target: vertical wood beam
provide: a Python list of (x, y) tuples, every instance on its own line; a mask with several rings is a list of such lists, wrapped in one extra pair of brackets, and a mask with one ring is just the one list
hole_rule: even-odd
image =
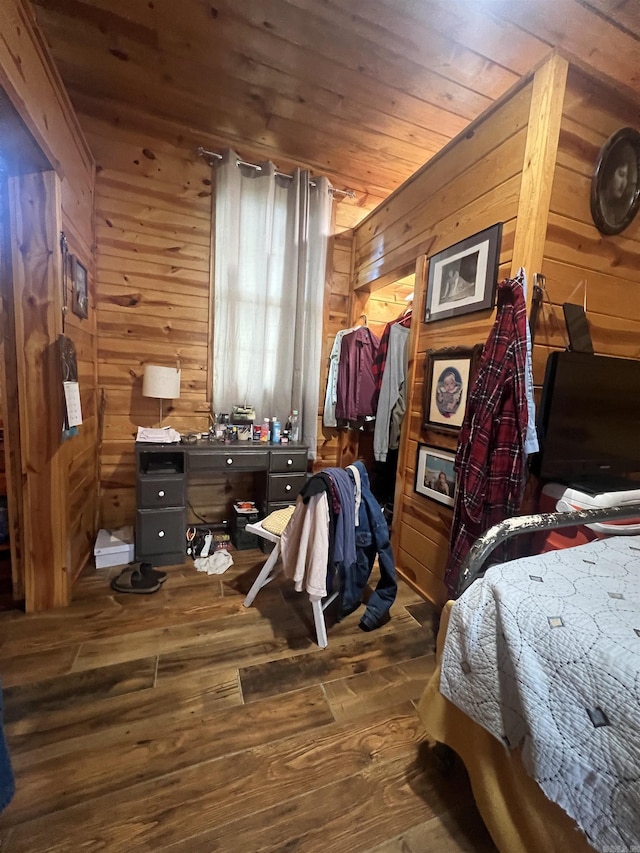
[(412, 319), (408, 343), (408, 362), (406, 394), (407, 404), (401, 435), (398, 457), (391, 542), (393, 552), (397, 563), (398, 557), (400, 525), (404, 507), (404, 490), (405, 482), (410, 481), (407, 457), (412, 413), (410, 406), (413, 401), (412, 395), (416, 379), (416, 363), (419, 341), (421, 321), (424, 316), (427, 292), (427, 282), (428, 262), (427, 255), (423, 254), (416, 259), (415, 270), (414, 297), (412, 309)]
[[(512, 267), (513, 276), (522, 265), (530, 277), (541, 270), (547, 229), (550, 202), (555, 169), (568, 69), (568, 61), (558, 54), (553, 54), (547, 62), (538, 69), (534, 76), (526, 145), (514, 243)], [(532, 290), (530, 286), (528, 296), (530, 302)]]
[(18, 387), (22, 457), (25, 608), (30, 612), (68, 604), (70, 592), (67, 547), (68, 521), (63, 455), (60, 448), (63, 422), (62, 390), (57, 343), (62, 324), (61, 255), (59, 250), (60, 220), (60, 181), (54, 171), (12, 177), (9, 184), (12, 230), (11, 239), (17, 352), (24, 354), (18, 361)]
[(22, 562), (22, 535), (23, 531), (22, 514), (22, 492), (20, 435), (19, 430), (19, 406), (17, 380), (17, 357), (15, 339), (14, 297), (11, 264), (11, 251), (8, 182), (6, 174), (0, 172), (0, 406), (2, 411), (4, 428), (4, 453), (7, 505), (10, 525), (9, 534), (11, 560), (12, 592), (14, 601), (21, 601), (24, 597), (24, 576)]

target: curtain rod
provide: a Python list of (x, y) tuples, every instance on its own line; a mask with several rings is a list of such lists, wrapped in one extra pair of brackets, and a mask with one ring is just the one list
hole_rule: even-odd
[[(202, 146), (197, 149), (198, 156), (211, 157), (220, 160), (222, 159), (222, 154), (206, 149)], [(352, 199), (356, 197), (356, 192), (352, 189), (343, 190), (330, 188), (329, 192), (333, 195), (341, 195)], [(237, 164), (251, 168), (257, 171), (262, 171), (262, 166), (238, 158)], [(293, 179), (293, 175), (281, 172), (276, 170), (274, 175), (288, 179)], [(310, 180), (310, 186), (316, 186), (315, 182)]]

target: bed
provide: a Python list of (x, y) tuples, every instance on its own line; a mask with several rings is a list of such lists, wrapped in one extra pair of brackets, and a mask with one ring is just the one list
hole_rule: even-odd
[[(437, 668), (417, 707), (430, 737), (454, 750), (465, 763), (480, 813), (501, 853), (530, 853), (599, 851), (609, 853), (640, 851), (640, 576), (640, 536), (616, 536), (575, 547), (495, 565), (476, 581), (465, 568), (462, 595), (445, 607), (438, 637)], [(579, 523), (586, 513), (563, 513), (532, 517), (560, 522), (547, 527)], [(603, 512), (590, 510), (587, 518), (600, 519)], [(511, 518), (506, 527), (528, 527)], [(489, 532), (488, 538), (494, 546), (501, 537)]]

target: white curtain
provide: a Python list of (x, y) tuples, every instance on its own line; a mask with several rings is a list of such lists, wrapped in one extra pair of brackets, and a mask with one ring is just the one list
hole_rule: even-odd
[(213, 400), (215, 413), (230, 412), (234, 403), (255, 405), (257, 420), (276, 415), (283, 425), (291, 409), (300, 412), (301, 436), (315, 458), (327, 244), (330, 229), (332, 196), (328, 179), (314, 177), (311, 187), (308, 172), (296, 169), (292, 179), (277, 176), (272, 163), (262, 163), (260, 171), (240, 165), (234, 151), (226, 151), (215, 173), (214, 235)]

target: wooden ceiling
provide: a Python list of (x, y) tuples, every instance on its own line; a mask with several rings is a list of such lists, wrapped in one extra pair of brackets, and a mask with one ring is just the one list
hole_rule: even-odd
[(244, 157), (273, 159), (282, 169), (298, 162), (330, 177), (336, 187), (356, 190), (351, 219), (355, 222), (391, 192), (557, 46), (633, 91), (640, 93), (640, 4), (633, 0), (299, 0), (34, 0), (37, 16), (78, 112), (117, 115), (119, 121), (141, 129), (153, 115), (156, 127), (182, 128), (184, 138), (220, 148), (230, 144)]

